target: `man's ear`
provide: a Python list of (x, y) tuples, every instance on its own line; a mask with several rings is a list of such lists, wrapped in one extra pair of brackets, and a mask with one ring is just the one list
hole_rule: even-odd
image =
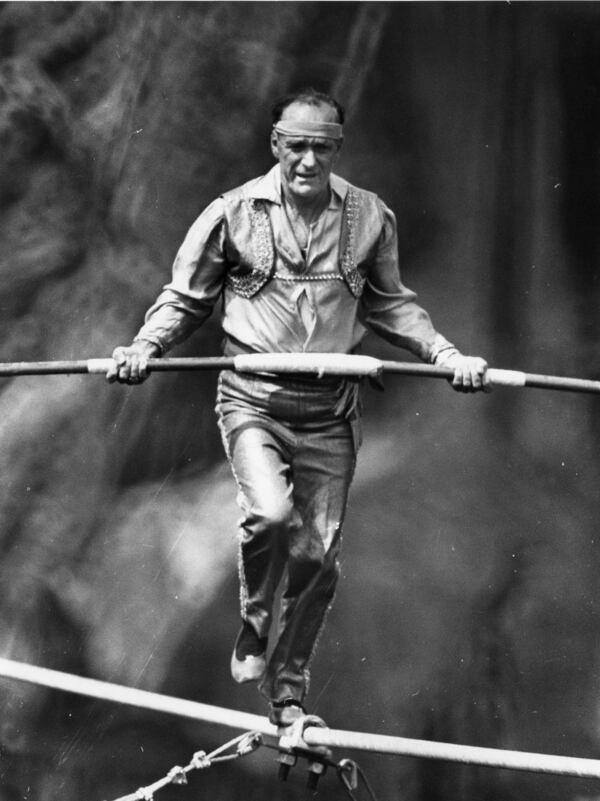
[(278, 143), (277, 134), (273, 131), (270, 138), (271, 151), (275, 159), (279, 161), (279, 156)]

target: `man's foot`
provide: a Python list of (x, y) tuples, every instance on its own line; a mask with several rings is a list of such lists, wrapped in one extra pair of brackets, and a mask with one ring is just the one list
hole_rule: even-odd
[(242, 683), (258, 681), (263, 677), (266, 667), (266, 658), (267, 638), (259, 638), (251, 625), (244, 621), (236, 640), (231, 659), (231, 673), (236, 683)]
[(280, 702), (271, 702), (269, 718), (270, 722), (281, 728), (285, 728), (292, 725), (297, 719), (305, 715), (306, 712), (300, 701), (292, 698), (288, 698)]

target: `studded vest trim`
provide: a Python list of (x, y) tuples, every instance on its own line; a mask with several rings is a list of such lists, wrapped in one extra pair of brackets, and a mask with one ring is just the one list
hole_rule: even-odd
[(350, 186), (347, 192), (344, 206), (342, 228), (342, 234), (340, 246), (340, 270), (352, 294), (357, 298), (361, 296), (366, 279), (359, 271), (357, 267), (356, 248), (356, 238), (359, 210), (359, 195), (357, 190)]
[[(234, 268), (229, 271), (226, 280), (227, 287), (237, 294), (245, 298), (250, 298), (257, 294), (275, 274), (275, 250), (273, 233), (265, 201), (255, 198), (249, 198), (250, 232), (250, 267), (243, 270)], [(343, 211), (339, 261), (339, 271), (353, 297), (359, 298), (363, 292), (366, 276), (361, 273), (357, 265), (357, 236), (360, 220), (362, 202), (374, 203), (375, 196), (367, 192), (362, 192), (355, 187), (348, 185)]]
[(256, 294), (271, 278), (274, 270), (275, 262), (275, 251), (272, 230), (268, 213), (264, 203), (253, 197), (250, 201), (250, 213), (252, 260), (252, 271), (239, 275), (230, 270), (226, 279), (227, 286), (242, 297), (249, 298)]

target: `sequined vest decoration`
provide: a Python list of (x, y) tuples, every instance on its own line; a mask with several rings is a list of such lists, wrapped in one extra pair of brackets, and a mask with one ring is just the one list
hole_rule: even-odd
[[(249, 198), (249, 205), (251, 240), (251, 269), (242, 270), (230, 269), (226, 279), (226, 285), (237, 294), (245, 298), (250, 298), (258, 293), (273, 276), (276, 259), (273, 233), (268, 212), (264, 201), (256, 198)], [(348, 288), (354, 297), (360, 298), (367, 277), (359, 271), (357, 264), (357, 230), (359, 221), (361, 198), (360, 190), (349, 185), (344, 204), (340, 245), (339, 270)], [(375, 197), (369, 193), (363, 193), (367, 201), (368, 196)]]
[(236, 273), (230, 270), (226, 279), (226, 285), (239, 295), (247, 299), (258, 293), (272, 276), (275, 264), (275, 250), (271, 225), (268, 213), (263, 201), (251, 197), (250, 204), (251, 244), (252, 252), (252, 271), (244, 273)]
[(357, 265), (357, 257), (356, 236), (359, 211), (359, 193), (354, 187), (349, 186), (346, 196), (343, 213), (342, 232), (340, 247), (340, 270), (353, 296), (357, 298), (361, 296), (366, 279), (359, 271)]

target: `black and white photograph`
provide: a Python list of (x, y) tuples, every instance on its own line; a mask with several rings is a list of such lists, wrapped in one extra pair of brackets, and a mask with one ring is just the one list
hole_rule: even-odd
[(600, 298), (600, 4), (595, 0), (397, 0), (393, 1), (231, 0), (11, 0), (0, 3), (0, 801), (600, 801)]

